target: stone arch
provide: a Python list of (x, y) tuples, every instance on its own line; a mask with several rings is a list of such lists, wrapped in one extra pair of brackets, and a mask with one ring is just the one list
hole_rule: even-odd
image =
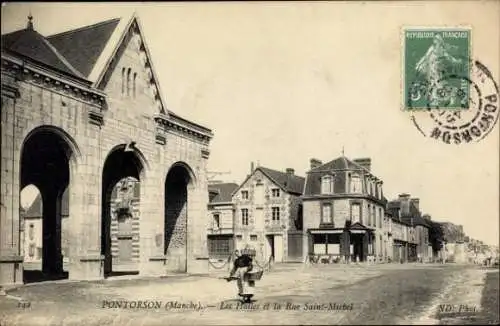
[[(71, 165), (71, 168), (74, 170), (79, 166), (82, 160), (82, 154), (80, 148), (77, 143), (76, 140), (63, 129), (57, 126), (49, 125), (41, 125), (33, 128), (24, 136), (23, 141), (21, 145), (21, 157), (20, 162), (22, 162), (23, 149), (24, 149), (26, 143), (34, 136), (41, 133), (53, 133), (61, 138), (64, 142), (67, 147), (65, 148), (67, 157)], [(72, 171), (73, 173), (76, 171)]]
[(190, 212), (190, 207), (189, 202), (197, 183), (196, 176), (190, 166), (184, 162), (179, 161), (173, 164), (169, 169), (166, 175), (164, 186), (164, 253), (167, 259), (167, 269), (171, 271), (180, 272), (187, 272), (187, 248), (188, 234), (187, 230)]
[(63, 215), (69, 216), (69, 197), (67, 196), (63, 199), (63, 194), (67, 195), (74, 180), (75, 173), (81, 159), (81, 153), (75, 140), (62, 129), (58, 127), (49, 125), (42, 125), (34, 128), (26, 134), (21, 146), (20, 155), (20, 191), (31, 184), (39, 188), (42, 202), (40, 216), (43, 231), (42, 242), (41, 268), (33, 272), (23, 271), (25, 282), (51, 279), (66, 278), (69, 274), (64, 270), (62, 246)]
[[(126, 249), (120, 250), (119, 232), (112, 233), (111, 228), (112, 223), (118, 223), (118, 221), (113, 221), (113, 210), (117, 203), (112, 197), (113, 191), (119, 183), (126, 182), (135, 179), (132, 193), (134, 198), (125, 199), (120, 205), (124, 205), (128, 207), (120, 207), (120, 209), (127, 209), (131, 211), (138, 210), (140, 215), (141, 208), (140, 203), (140, 184), (145, 179), (147, 170), (149, 170), (149, 165), (142, 152), (134, 146), (134, 143), (116, 145), (110, 150), (103, 163), (102, 173), (101, 212), (101, 254), (105, 256), (104, 267), (104, 276), (108, 276), (116, 273), (137, 273), (138, 267), (132, 256), (125, 259), (119, 255)], [(129, 247), (131, 246), (132, 236), (126, 239)], [(133, 214), (129, 214), (129, 218), (134, 218)], [(111, 250), (114, 246), (115, 251)], [(138, 194), (138, 198), (134, 197)]]

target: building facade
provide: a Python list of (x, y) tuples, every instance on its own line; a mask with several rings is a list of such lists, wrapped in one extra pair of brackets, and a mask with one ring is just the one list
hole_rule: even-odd
[(241, 249), (248, 245), (254, 248), (257, 252), (257, 260), (266, 261), (271, 257), (276, 262), (300, 260), (302, 256), (301, 208), (300, 199), (304, 184), (304, 178), (294, 174), (294, 169), (288, 169), (284, 172), (257, 166), (256, 170), (252, 168), (249, 176), (234, 192), (232, 198), (235, 209), (234, 229), (235, 233), (235, 247)]
[(397, 217), (399, 221), (407, 226), (408, 234), (408, 242), (407, 261), (431, 262), (433, 258), (432, 248), (430, 240), (429, 223), (424, 219), (420, 210), (420, 200), (417, 198), (413, 198), (408, 194), (404, 193), (399, 195), (399, 198), (388, 203), (388, 209), (390, 210), (394, 217)]
[[(46, 37), (37, 32), (31, 16), (25, 29), (2, 35), (2, 81), (0, 188), (2, 207), (0, 219), (0, 284), (23, 283), (24, 248), (20, 238), (21, 228), (19, 194), (25, 186), (34, 185), (40, 190), (43, 200), (43, 250), (42, 268), (44, 275), (58, 276), (68, 272), (70, 279), (100, 279), (112, 274), (116, 267), (112, 246), (111, 192), (117, 182), (128, 176), (140, 181), (138, 272), (143, 275), (160, 275), (171, 272), (204, 272), (208, 267), (206, 224), (208, 197), (206, 171), (211, 130), (183, 118), (169, 110), (163, 100), (157, 77), (138, 17), (134, 16), (129, 19), (114, 19)], [(69, 194), (68, 243), (69, 263), (64, 268), (61, 241), (61, 198), (66, 190)]]
[(209, 257), (215, 259), (227, 259), (234, 249), (234, 206), (232, 200), (232, 194), (239, 186), (235, 183), (215, 183), (208, 186), (209, 193), (208, 216), (208, 222), (209, 222), (207, 231), (208, 249)]
[(304, 234), (307, 239), (304, 243), (303, 253), (317, 259), (328, 259), (336, 261), (384, 261), (388, 258), (389, 247), (387, 221), (384, 222), (386, 200), (383, 195), (382, 181), (371, 173), (371, 159), (367, 158), (352, 161), (343, 156), (325, 164), (318, 160), (311, 159), (310, 171), (306, 175), (306, 184), (302, 198), (303, 202), (303, 224)]
[(404, 263), (409, 261), (410, 253), (415, 246), (414, 240), (411, 236), (413, 227), (409, 224), (402, 220), (401, 217), (399, 208), (393, 209), (387, 208), (386, 214), (388, 221), (390, 225), (389, 232), (390, 250), (390, 261), (397, 263)]

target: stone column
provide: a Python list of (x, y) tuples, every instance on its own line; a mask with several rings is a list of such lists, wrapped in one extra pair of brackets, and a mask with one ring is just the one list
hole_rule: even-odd
[(165, 186), (164, 181), (165, 176), (161, 176), (160, 170), (160, 166), (155, 164), (150, 171), (146, 171), (146, 177), (141, 180), (140, 213), (140, 255), (139, 270), (141, 275), (150, 276), (161, 276), (166, 274), (166, 257), (164, 252), (165, 240), (164, 231), (165, 233)]
[(61, 275), (63, 271), (61, 249), (61, 198), (59, 195), (59, 190), (54, 186), (49, 186), (41, 189), (43, 201), (43, 217), (42, 221), (43, 239), (42, 270), (44, 274), (55, 275)]
[(81, 150), (86, 153), (78, 162), (72, 162), (70, 181), (69, 226), (72, 237), (69, 241), (70, 247), (70, 256), (69, 279), (78, 280), (91, 280), (104, 278), (104, 270), (103, 268), (104, 258), (101, 254), (102, 214), (101, 210), (102, 176), (102, 167), (104, 163), (101, 159), (100, 148), (98, 144), (99, 134), (98, 127), (91, 125), (89, 132), (88, 137), (93, 138), (95, 143), (89, 146), (90, 139), (81, 144), (87, 143), (87, 146), (83, 146)]
[(15, 113), (16, 99), (19, 95), (18, 86), (15, 80), (15, 77), (7, 72), (2, 71), (1, 120), (0, 130), (1, 138), (0, 179), (0, 273), (0, 286), (12, 284), (22, 284), (22, 266), (23, 258), (21, 255), (19, 239), (19, 213), (20, 205), (19, 201), (20, 195), (19, 175), (20, 171), (20, 153), (22, 141), (19, 128), (15, 123)]
[(206, 161), (202, 161), (202, 167), (197, 168), (197, 182), (191, 186), (188, 186), (188, 205), (187, 238), (187, 273), (204, 274), (208, 273), (208, 259), (207, 236), (207, 217), (208, 191), (205, 170)]

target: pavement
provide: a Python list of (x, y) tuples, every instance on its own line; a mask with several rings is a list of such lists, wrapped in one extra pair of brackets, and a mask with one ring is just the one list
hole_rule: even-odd
[(98, 281), (78, 282), (62, 281), (33, 284), (9, 291), (7, 296), (0, 297), (0, 325), (146, 325), (299, 324), (436, 324), (491, 323), (498, 319), (498, 271), (475, 267), (454, 265), (398, 264), (364, 265), (322, 265), (283, 264), (273, 266), (256, 285), (254, 303), (243, 305), (238, 302), (235, 282), (228, 282), (219, 278), (228, 274), (226, 270), (206, 276), (179, 275), (162, 278), (123, 277)]

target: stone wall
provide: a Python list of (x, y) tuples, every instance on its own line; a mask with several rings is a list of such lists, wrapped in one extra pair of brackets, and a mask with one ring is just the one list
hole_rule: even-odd
[[(69, 277), (73, 279), (103, 278), (101, 254), (101, 217), (102, 172), (106, 157), (116, 148), (134, 141), (133, 151), (143, 164), (141, 176), (140, 273), (147, 275), (165, 274), (164, 244), (162, 238), (164, 227), (164, 203), (164, 189), (167, 173), (174, 164), (181, 162), (193, 179), (188, 188), (187, 225), (183, 226), (189, 237), (186, 251), (188, 271), (198, 272), (206, 270), (206, 221), (208, 196), (205, 170), (206, 166), (208, 139), (190, 131), (189, 127), (176, 127), (175, 123), (162, 127), (166, 140), (165, 144), (155, 141), (159, 126), (154, 119), (159, 110), (152, 80), (142, 57), (141, 49), (133, 38), (126, 45), (123, 54), (115, 59), (107, 81), (102, 87), (102, 94), (50, 71), (37, 72), (36, 68), (26, 67), (20, 70), (21, 62), (14, 64), (2, 63), (1, 193), (2, 213), (0, 225), (2, 240), (0, 247), (0, 284), (22, 282), (22, 256), (18, 239), (19, 229), (20, 158), (24, 139), (42, 128), (58, 134), (72, 149), (70, 164), (70, 216), (69, 227), (73, 232), (69, 250), (70, 256)], [(122, 95), (122, 67), (129, 67), (136, 74), (136, 96)], [(8, 88), (3, 85), (11, 85), (19, 90), (19, 97), (7, 93)], [(12, 62), (20, 61), (12, 57)]]

